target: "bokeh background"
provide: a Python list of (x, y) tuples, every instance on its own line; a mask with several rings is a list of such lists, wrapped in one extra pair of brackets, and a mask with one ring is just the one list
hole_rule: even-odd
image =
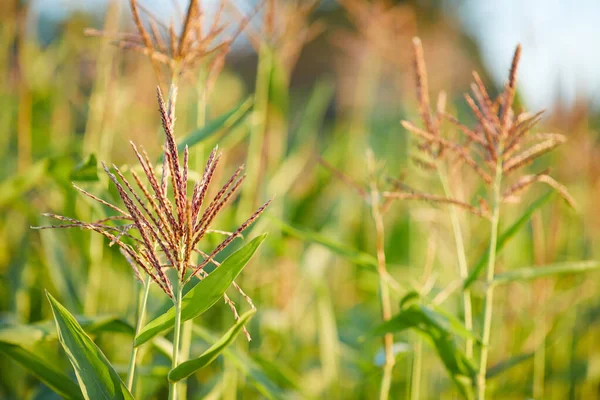
[[(365, 147), (371, 147), (384, 174), (428, 183), (427, 174), (409, 163), (410, 138), (398, 121), (417, 118), (410, 39), (417, 34), (423, 42), (432, 92), (447, 91), (449, 108), (469, 119), (462, 93), (469, 90), (472, 70), (477, 70), (494, 93), (505, 83), (514, 49), (519, 42), (524, 46), (518, 84), (518, 103), (530, 111), (547, 110), (539, 129), (567, 135), (568, 143), (538, 163), (552, 166), (553, 175), (565, 184), (579, 204), (575, 211), (556, 199), (538, 212), (502, 253), (499, 270), (558, 261), (600, 258), (600, 140), (600, 52), (595, 50), (600, 31), (600, 2), (439, 0), (323, 2), (309, 16), (294, 16), (293, 8), (281, 13), (279, 53), (287, 57), (281, 66), (283, 79), (270, 95), (270, 135), (286, 139), (280, 158), (267, 162), (266, 182), (247, 185), (241, 202), (218, 221), (221, 229), (233, 229), (253, 201), (275, 196), (275, 204), (252, 232), (270, 231), (269, 241), (244, 272), (240, 282), (260, 309), (250, 326), (254, 339), (250, 344), (238, 340), (236, 352), (195, 375), (190, 383), (191, 398), (260, 398), (272, 396), (372, 399), (378, 390), (381, 358), (380, 342), (367, 335), (379, 323), (378, 281), (373, 269), (358, 262), (349, 248), (374, 255), (374, 237), (368, 209), (354, 191), (317, 163), (320, 155), (357, 182), (365, 181)], [(48, 0), (40, 1), (0, 0), (0, 325), (36, 323), (52, 317), (43, 292), (47, 288), (76, 315), (116, 315), (133, 322), (137, 289), (130, 269), (119, 253), (100, 239), (79, 231), (36, 231), (29, 227), (48, 224), (42, 211), (88, 219), (98, 211), (73, 191), (70, 181), (110, 195), (108, 181), (85, 168), (91, 156), (122, 166), (135, 161), (127, 143), (132, 139), (158, 156), (162, 142), (155, 98), (156, 78), (144, 55), (119, 50), (106, 39), (83, 36), (84, 28), (132, 31), (128, 2)], [(599, 273), (591, 273), (510, 285), (498, 290), (490, 363), (502, 371), (489, 383), (497, 398), (600, 399), (600, 319)], [(397, 203), (386, 218), (388, 267), (395, 280), (433, 286), (432, 293), (442, 291), (455, 277), (456, 265), (450, 228), (443, 208), (419, 203)], [(243, 33), (234, 45), (207, 105), (208, 122), (232, 109), (255, 92), (259, 58), (249, 38)], [(0, 398), (15, 399), (57, 397), (0, 351)], [(223, 177), (249, 158), (248, 141), (254, 119), (249, 117), (229, 131), (202, 143), (196, 155), (207, 154), (217, 141), (225, 153)], [(425, 353), (422, 398), (455, 398), (457, 394), (432, 349)], [(143, 371), (142, 398), (164, 398), (166, 391), (161, 382), (169, 361), (158, 352), (148, 349), (143, 356), (150, 367)], [(181, 83), (177, 127), (180, 137), (194, 131), (198, 124), (197, 91), (193, 78)], [(393, 382), (393, 398), (404, 398), (409, 383), (413, 336), (407, 332), (398, 338), (399, 354)], [(106, 333), (96, 339), (113, 363), (125, 366), (129, 353), (118, 351), (131, 341), (126, 334)], [(483, 224), (474, 222), (466, 230), (470, 265), (485, 251), (486, 236)], [(221, 333), (233, 323), (231, 313), (222, 304), (200, 318), (199, 325)], [(142, 3), (167, 23), (186, 7), (185, 1), (146, 1)], [(508, 227), (545, 188), (539, 188), (507, 210), (504, 225)], [(255, 5), (252, 1), (232, 0), (225, 13), (233, 22)], [(314, 232), (345, 247), (336, 254), (301, 232)], [(52, 342), (39, 348), (66, 368), (68, 363)], [(151, 314), (157, 315), (167, 304), (156, 290), (151, 301)], [(250, 21), (250, 29), (260, 32), (262, 13)], [(447, 301), (448, 310), (458, 310), (458, 296)], [(204, 1), (209, 17), (217, 2)], [(198, 352), (207, 345), (199, 338), (193, 345)]]

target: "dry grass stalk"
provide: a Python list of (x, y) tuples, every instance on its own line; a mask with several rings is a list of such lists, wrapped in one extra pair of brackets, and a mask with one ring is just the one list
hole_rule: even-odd
[(369, 197), (369, 194), (365, 188), (355, 181), (336, 168), (323, 158), (318, 157), (318, 162), (330, 172), (334, 176), (355, 191), (363, 200), (368, 201)]
[(483, 213), (480, 209), (462, 201), (441, 196), (434, 195), (425, 193), (410, 193), (388, 192), (383, 192), (382, 195), (383, 197), (388, 199), (403, 200), (420, 200), (440, 204), (450, 204), (464, 209), (478, 216), (488, 218), (489, 216)]
[[(166, 135), (164, 151), (165, 168), (159, 180), (147, 153), (130, 143), (144, 173), (145, 182), (133, 171), (133, 182), (126, 178), (120, 169), (113, 165), (111, 170), (104, 165), (105, 171), (114, 184), (124, 205), (124, 209), (99, 198), (76, 186), (81, 193), (114, 211), (118, 214), (91, 223), (53, 214), (45, 214), (67, 224), (39, 228), (70, 228), (74, 227), (91, 230), (101, 234), (120, 247), (121, 251), (132, 266), (136, 277), (140, 277), (143, 270), (170, 298), (174, 296), (173, 285), (165, 273), (165, 268), (175, 268), (180, 284), (185, 284), (195, 275), (205, 276), (204, 267), (209, 263), (220, 265), (213, 259), (260, 216), (271, 201), (266, 202), (232, 233), (227, 233), (227, 237), (208, 255), (196, 248), (207, 233), (214, 232), (210, 228), (216, 217), (237, 193), (245, 177), (241, 173), (244, 167), (239, 167), (212, 199), (209, 203), (205, 199), (220, 157), (216, 147), (210, 155), (200, 181), (195, 181), (191, 197), (188, 196), (188, 150), (186, 146), (182, 160), (178, 153), (174, 133), (174, 104), (171, 99), (167, 105), (158, 88), (158, 101), (164, 131)], [(196, 250), (205, 258), (198, 265), (193, 262), (192, 255)], [(238, 286), (234, 285), (253, 307), (251, 300)], [(226, 297), (226, 302), (234, 309), (233, 303)]]

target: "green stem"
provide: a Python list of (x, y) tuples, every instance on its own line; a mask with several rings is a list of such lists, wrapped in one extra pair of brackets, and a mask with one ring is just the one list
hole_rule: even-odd
[[(193, 320), (188, 320), (183, 323), (181, 335), (180, 362), (186, 362), (190, 357), (190, 352), (191, 348), (192, 336)], [(187, 380), (185, 379), (180, 382), (179, 387), (179, 400), (185, 400), (187, 397)]]
[(420, 400), (420, 387), (422, 367), (422, 339), (418, 338), (414, 348), (414, 353), (413, 364), (412, 366), (410, 400)]
[(493, 208), (491, 224), (489, 255), (486, 276), (486, 290), (484, 300), (484, 307), (481, 354), (478, 376), (478, 400), (485, 400), (486, 378), (487, 366), (491, 329), (493, 310), (493, 301), (494, 287), (493, 282), (495, 271), (496, 255), (498, 235), (498, 230), (500, 214), (500, 205), (501, 199), (500, 194), (502, 175), (502, 166), (501, 157), (499, 156), (496, 165), (495, 177), (493, 187)]
[[(386, 279), (387, 275), (385, 251), (385, 235), (383, 218), (380, 207), (380, 195), (375, 182), (374, 177), (371, 177), (371, 205), (372, 217), (375, 224), (377, 261), (378, 267), (382, 320), (386, 321), (390, 320), (392, 316), (389, 287)], [(379, 398), (385, 400), (389, 399), (389, 393), (391, 385), (393, 368), (395, 363), (395, 359), (393, 351), (393, 335), (389, 333), (384, 336), (383, 340), (385, 355), (385, 360)], [(369, 151), (369, 170), (373, 173), (374, 165), (373, 154)]]
[[(137, 316), (137, 321), (135, 334), (137, 336), (143, 326), (145, 318), (147, 301), (148, 300), (150, 284), (150, 278), (147, 274), (142, 288), (140, 288), (139, 294)], [(137, 356), (139, 348), (132, 344), (132, 348), (128, 370), (126, 382), (127, 387), (130, 392), (132, 391), (134, 379)]]
[(379, 400), (386, 400), (389, 398), (389, 394), (391, 386), (393, 366), (393, 364), (388, 364), (387, 361), (384, 367), (383, 375), (382, 379)]
[(538, 399), (544, 398), (545, 362), (546, 364), (545, 339), (546, 329), (544, 316), (543, 313), (540, 322), (536, 325), (535, 336), (539, 344), (534, 353), (533, 370), (533, 398)]
[[(181, 309), (183, 286), (184, 286), (182, 282), (178, 282), (177, 287), (175, 303), (175, 309), (176, 315), (174, 329), (173, 347), (172, 358), (172, 369), (177, 367), (178, 363), (179, 347), (180, 343), (181, 329)], [(169, 400), (177, 400), (177, 383), (173, 382), (169, 382)]]
[(248, 172), (245, 184), (241, 187), (241, 200), (238, 209), (238, 215), (242, 215), (251, 214), (255, 207), (258, 199), (262, 194), (264, 190), (266, 167), (268, 163), (269, 153), (267, 138), (267, 131), (269, 118), (270, 88), (270, 80), (273, 63), (271, 50), (263, 43), (259, 52), (258, 70), (256, 80), (256, 87), (254, 96), (253, 117), (254, 118), (250, 134), (246, 163)]
[[(207, 97), (205, 80), (206, 78), (204, 68), (202, 68), (199, 74), (198, 83), (196, 88), (198, 98), (196, 128), (200, 129), (205, 126), (206, 118)], [(193, 334), (193, 320), (188, 320), (183, 323), (181, 335), (181, 346), (179, 354), (179, 362), (185, 362), (190, 358), (190, 354)], [(201, 144), (196, 144), (195, 149), (195, 157), (194, 162), (196, 171), (202, 171), (203, 167), (204, 146)], [(187, 396), (187, 380), (182, 380), (179, 384), (179, 400), (186, 400)]]
[[(450, 215), (455, 242), (460, 278), (464, 281), (469, 276), (468, 267), (462, 231), (457, 211), (455, 206), (450, 205)], [(472, 304), (470, 290), (463, 290), (463, 307), (465, 328), (471, 332), (473, 329)], [(447, 173), (443, 169), (442, 163), (438, 163), (438, 174), (446, 197), (452, 198), (452, 192)], [(473, 355), (473, 340), (469, 337), (466, 341), (466, 358), (471, 359)]]

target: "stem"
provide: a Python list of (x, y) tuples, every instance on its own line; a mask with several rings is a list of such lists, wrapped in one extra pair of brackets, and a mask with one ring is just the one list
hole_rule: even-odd
[(545, 363), (546, 362), (545, 341), (545, 322), (543, 318), (541, 320), (540, 326), (536, 326), (535, 336), (538, 341), (542, 337), (541, 343), (538, 346), (534, 353), (533, 368), (533, 399), (540, 399), (544, 398)]
[[(150, 282), (150, 278), (147, 274), (142, 288), (140, 288), (138, 301), (137, 320), (135, 335), (136, 337), (139, 333), (144, 323), (146, 311), (146, 307), (149, 294)], [(132, 344), (132, 348), (128, 370), (126, 382), (127, 387), (130, 392), (132, 391), (134, 379), (137, 355), (139, 348)]]
[[(389, 292), (389, 288), (385, 279), (387, 275), (386, 264), (384, 249), (384, 230), (383, 219), (379, 209), (379, 204), (375, 202), (372, 205), (372, 213), (376, 228), (376, 239), (379, 280), (379, 285), (381, 297), (381, 308), (383, 321), (387, 321), (391, 319), (391, 305)], [(380, 400), (388, 400), (393, 368), (395, 363), (393, 351), (393, 335), (389, 333), (384, 336), (385, 361), (381, 385), (380, 396)], [(377, 192), (372, 192), (372, 199), (379, 201)]]
[(251, 129), (246, 162), (248, 174), (245, 183), (241, 189), (241, 200), (238, 209), (238, 215), (243, 215), (250, 214), (255, 207), (258, 199), (264, 191), (265, 175), (269, 157), (270, 157), (267, 139), (267, 131), (269, 122), (270, 84), (270, 76), (273, 64), (271, 50), (263, 43), (259, 52), (258, 68), (254, 98), (253, 116), (254, 120)]
[[(389, 288), (386, 280), (387, 274), (385, 252), (384, 246), (385, 242), (384, 227), (383, 219), (380, 208), (380, 195), (376, 186), (375, 178), (371, 177), (371, 209), (376, 231), (376, 246), (379, 281), (379, 285), (381, 300), (381, 309), (383, 322), (391, 319), (392, 315)], [(383, 374), (379, 398), (382, 400), (388, 400), (391, 383), (393, 367), (395, 363), (393, 349), (393, 335), (389, 333), (384, 336), (385, 363), (383, 370)], [(369, 169), (372, 170), (374, 165), (372, 152), (369, 152)]]
[(412, 370), (411, 379), (411, 391), (410, 400), (420, 400), (420, 386), (422, 367), (422, 339), (418, 338), (415, 344)]
[[(450, 205), (450, 215), (455, 242), (458, 261), (460, 279), (465, 280), (468, 276), (468, 267), (462, 231), (457, 211), (455, 206)], [(463, 304), (465, 328), (471, 332), (473, 328), (472, 307), (470, 290), (463, 290)], [(447, 174), (442, 169), (441, 163), (438, 163), (438, 174), (446, 197), (452, 198), (452, 192)], [(471, 359), (473, 355), (473, 339), (469, 338), (466, 341), (466, 358)]]
[[(178, 363), (179, 347), (180, 342), (181, 320), (181, 309), (183, 286), (184, 286), (182, 282), (178, 282), (175, 303), (175, 307), (176, 315), (174, 329), (173, 347), (172, 358), (172, 369), (177, 367)], [(169, 400), (177, 400), (177, 383), (173, 382), (169, 382)]]
[[(207, 96), (205, 80), (205, 72), (203, 67), (199, 74), (198, 83), (196, 88), (198, 98), (196, 128), (199, 129), (204, 128), (206, 120)], [(193, 334), (192, 335), (193, 324), (193, 320), (188, 320), (183, 323), (181, 335), (181, 345), (179, 355), (180, 362), (185, 362), (190, 358), (190, 354)], [(195, 169), (198, 171), (202, 171), (203, 166), (204, 146), (201, 144), (196, 144), (195, 149)], [(187, 381), (186, 379), (179, 382), (179, 400), (186, 400), (187, 396)]]
[[(193, 320), (188, 320), (183, 323), (181, 335), (180, 362), (183, 362), (188, 360), (190, 356), (192, 337)], [(179, 388), (180, 395), (178, 400), (185, 400), (187, 397), (187, 379), (183, 379), (185, 380), (180, 381)]]
[(495, 267), (500, 211), (500, 189), (502, 177), (502, 160), (499, 155), (496, 165), (495, 178), (493, 188), (493, 208), (491, 224), (490, 242), (488, 264), (486, 274), (486, 290), (484, 300), (484, 314), (482, 334), (482, 342), (479, 371), (478, 374), (478, 400), (485, 400), (486, 378), (487, 366), (491, 329), (493, 310), (493, 301), (494, 287), (493, 283)]

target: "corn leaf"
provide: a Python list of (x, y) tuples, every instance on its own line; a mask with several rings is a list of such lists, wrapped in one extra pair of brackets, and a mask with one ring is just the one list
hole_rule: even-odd
[(461, 322), (453, 316), (440, 310), (435, 310), (427, 306), (420, 304), (411, 304), (396, 315), (376, 328), (374, 332), (375, 335), (382, 335), (386, 333), (396, 333), (411, 328), (417, 328), (422, 330), (429, 326), (433, 327), (445, 333), (471, 339), (480, 340), (471, 331), (467, 330)]
[(335, 93), (335, 86), (328, 80), (323, 79), (317, 82), (308, 101), (299, 126), (296, 132), (297, 137), (302, 141), (306, 140), (312, 133), (317, 132), (322, 124), (329, 106)]
[[(284, 398), (284, 391), (274, 383), (271, 379), (256, 362), (246, 355), (236, 350), (232, 346), (223, 350), (223, 355), (240, 371), (247, 376), (264, 398), (271, 400), (276, 400)], [(211, 333), (198, 325), (193, 325), (193, 333), (197, 335), (205, 340), (214, 342), (218, 339)]]
[[(181, 314), (182, 322), (192, 319), (202, 314), (215, 304), (222, 296), (252, 257), (260, 245), (266, 237), (266, 233), (255, 238), (225, 259), (222, 264), (207, 277), (199, 282), (183, 297)], [(139, 346), (165, 330), (172, 329), (175, 321), (175, 310), (172, 306), (168, 311), (147, 324), (135, 338), (135, 346)]]
[(473, 333), (469, 331), (455, 318), (420, 304), (411, 304), (391, 319), (377, 327), (374, 332), (377, 336), (387, 333), (394, 333), (413, 328), (428, 340), (435, 349), (449, 374), (464, 398), (470, 399), (473, 395), (472, 389), (475, 375), (475, 369), (464, 353), (456, 344), (455, 336), (478, 339)]
[(20, 174), (5, 180), (0, 185), (0, 208), (10, 205), (13, 201), (22, 200), (22, 196), (27, 192), (32, 189), (46, 176), (50, 162), (50, 159), (44, 159), (30, 166), (27, 170)]
[[(516, 221), (507, 229), (503, 233), (499, 235), (496, 248), (496, 252), (499, 253), (509, 241), (531, 218), (535, 211), (542, 207), (542, 206), (548, 202), (555, 192), (549, 192), (540, 197), (530, 205), (517, 221)], [(463, 284), (463, 288), (466, 289), (470, 287), (478, 278), (485, 267), (489, 256), (489, 250), (487, 248)]]
[(124, 384), (106, 357), (85, 332), (73, 316), (55, 299), (48, 293), (46, 293), (52, 309), (60, 342), (68, 357), (73, 367), (82, 392), (85, 399), (134, 399)]
[(252, 99), (247, 99), (228, 112), (214, 119), (206, 124), (205, 126), (190, 133), (182, 140), (178, 144), (178, 151), (183, 151), (186, 146), (191, 147), (197, 144), (205, 142), (218, 136), (218, 134), (224, 134), (229, 131), (242, 121), (248, 114), (252, 107)]
[(0, 352), (18, 362), (33, 375), (64, 399), (73, 400), (83, 399), (81, 391), (75, 382), (68, 377), (64, 372), (56, 368), (48, 359), (40, 357), (33, 352), (26, 348), (16, 345), (0, 342)]
[(518, 355), (502, 361), (495, 365), (489, 368), (486, 374), (486, 379), (490, 379), (495, 377), (512, 368), (534, 357), (534, 353), (532, 352)]
[[(264, 102), (269, 104), (276, 111), (283, 115), (287, 114), (289, 107), (289, 95), (288, 91), (289, 83), (289, 78), (285, 70), (273, 52), (273, 50), (266, 45), (262, 45), (259, 50), (259, 55), (257, 91), (260, 97), (257, 99), (257, 103)], [(260, 96), (265, 92), (268, 97)]]
[[(42, 341), (52, 341), (58, 338), (54, 321), (45, 321), (34, 324), (26, 325), (18, 324), (8, 325), (0, 327), (0, 343), (30, 347), (36, 343)], [(74, 317), (79, 325), (89, 334), (93, 334), (109, 332), (117, 333), (134, 334), (134, 329), (128, 322), (121, 318), (116, 316), (107, 315), (90, 318), (79, 316)]]
[(300, 383), (301, 379), (295, 371), (288, 366), (278, 361), (272, 361), (258, 354), (252, 354), (252, 361), (256, 363), (258, 368), (267, 376), (279, 387), (285, 389), (291, 389), (297, 392), (301, 395), (301, 398), (306, 398), (310, 397), (305, 387)]
[(99, 181), (98, 172), (98, 162), (96, 156), (92, 153), (84, 160), (76, 166), (72, 171), (70, 177), (72, 181)]
[(493, 282), (494, 285), (504, 284), (517, 281), (524, 281), (553, 276), (567, 274), (580, 273), (589, 271), (600, 268), (600, 262), (592, 260), (590, 261), (581, 261), (565, 262), (542, 266), (534, 266), (521, 268), (500, 273), (495, 276)]
[(255, 310), (250, 310), (242, 315), (236, 323), (225, 334), (225, 335), (204, 352), (200, 357), (183, 362), (175, 368), (170, 371), (168, 377), (170, 381), (175, 382), (188, 377), (198, 370), (208, 365), (218, 357), (221, 353), (237, 336), (244, 326), (255, 313)]
[(288, 234), (304, 241), (318, 244), (323, 246), (340, 256), (355, 264), (367, 267), (376, 268), (377, 264), (376, 258), (369, 254), (361, 252), (343, 244), (335, 241), (320, 233), (296, 228), (280, 220), (273, 218), (272, 220), (280, 227), (282, 231)]

